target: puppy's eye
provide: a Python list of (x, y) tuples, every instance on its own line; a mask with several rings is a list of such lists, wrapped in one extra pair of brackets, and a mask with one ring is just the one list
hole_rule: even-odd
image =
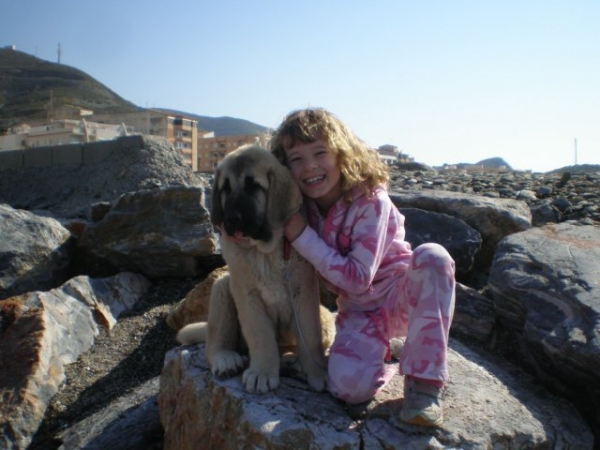
[(249, 193), (253, 193), (261, 189), (260, 183), (259, 185), (254, 178), (250, 176), (247, 176), (244, 181), (244, 188), (245, 192)]

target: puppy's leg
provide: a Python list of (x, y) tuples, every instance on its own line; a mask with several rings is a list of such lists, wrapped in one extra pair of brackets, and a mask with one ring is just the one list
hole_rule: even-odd
[(324, 390), (327, 385), (327, 366), (323, 344), (323, 336), (320, 317), (320, 302), (316, 283), (317, 281), (311, 269), (302, 271), (298, 266), (296, 273), (303, 276), (296, 276), (293, 282), (297, 287), (291, 289), (294, 311), (293, 326), (296, 337), (298, 357), (307, 376), (307, 382), (312, 389), (319, 392)]
[(257, 291), (244, 293), (241, 297), (241, 301), (237, 301), (239, 297), (235, 296), (243, 335), (248, 346), (250, 359), (249, 368), (244, 372), (242, 380), (245, 387), (248, 392), (261, 394), (278, 388), (280, 380), (279, 373), (280, 367), (279, 350), (276, 337), (275, 325), (265, 309), (263, 301)]
[(208, 318), (206, 345), (206, 353), (213, 375), (220, 377), (231, 377), (241, 372), (245, 365), (245, 360), (238, 351), (241, 345), (238, 317), (236, 306), (229, 287), (229, 275), (225, 275), (217, 280), (212, 287), (211, 291)]

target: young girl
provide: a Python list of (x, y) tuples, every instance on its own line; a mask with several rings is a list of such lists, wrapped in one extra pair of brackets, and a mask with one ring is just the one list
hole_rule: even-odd
[(400, 418), (406, 422), (428, 426), (438, 426), (443, 420), (441, 396), (444, 384), (448, 379), (447, 358), (448, 336), (454, 309), (454, 262), (446, 250), (438, 244), (424, 244), (412, 250), (410, 244), (404, 240), (404, 218), (393, 204), (386, 190), (389, 177), (387, 166), (334, 115), (323, 109), (306, 109), (290, 113), (276, 131), (271, 143), (272, 152), (289, 168), (305, 199), (305, 214), (297, 213), (287, 222), (285, 232), (293, 247), (314, 266), (327, 287), (337, 295), (336, 337), (328, 360), (329, 387), (331, 394), (351, 405), (369, 402), (396, 372), (395, 366), (384, 362), (390, 361), (390, 338), (406, 337), (400, 360), (400, 372), (405, 375), (405, 389)]

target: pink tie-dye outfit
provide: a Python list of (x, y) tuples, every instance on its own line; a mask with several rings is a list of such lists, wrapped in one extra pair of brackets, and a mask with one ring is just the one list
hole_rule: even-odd
[(447, 358), (448, 335), (454, 309), (454, 262), (446, 250), (438, 244), (424, 244), (412, 250), (410, 244), (405, 241), (404, 218), (393, 204), (386, 190), (381, 187), (375, 190), (372, 196), (367, 196), (355, 189), (351, 205), (341, 199), (331, 207), (326, 217), (321, 216), (314, 202), (307, 200), (308, 227), (292, 243), (293, 247), (313, 265), (330, 290), (337, 295), (338, 315), (336, 321), (336, 337), (330, 352), (328, 367), (330, 392), (336, 397), (350, 403), (359, 403), (369, 400), (386, 384), (396, 371), (395, 367), (384, 363), (389, 357), (389, 338), (405, 336), (405, 344), (400, 361), (400, 373), (443, 382), (448, 381)]

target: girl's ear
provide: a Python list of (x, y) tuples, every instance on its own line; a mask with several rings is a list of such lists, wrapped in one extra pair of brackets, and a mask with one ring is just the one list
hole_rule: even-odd
[(273, 229), (277, 229), (283, 226), (290, 217), (299, 210), (302, 204), (302, 195), (297, 185), (293, 179), (288, 169), (279, 163), (278, 165), (270, 169), (268, 174), (269, 184), (267, 203), (267, 217), (270, 224)]
[(214, 177), (212, 188), (212, 192), (210, 210), (210, 215), (213, 226), (220, 227), (223, 221), (223, 209), (221, 203), (221, 198), (219, 188), (219, 181), (221, 174), (221, 172), (218, 168)]

